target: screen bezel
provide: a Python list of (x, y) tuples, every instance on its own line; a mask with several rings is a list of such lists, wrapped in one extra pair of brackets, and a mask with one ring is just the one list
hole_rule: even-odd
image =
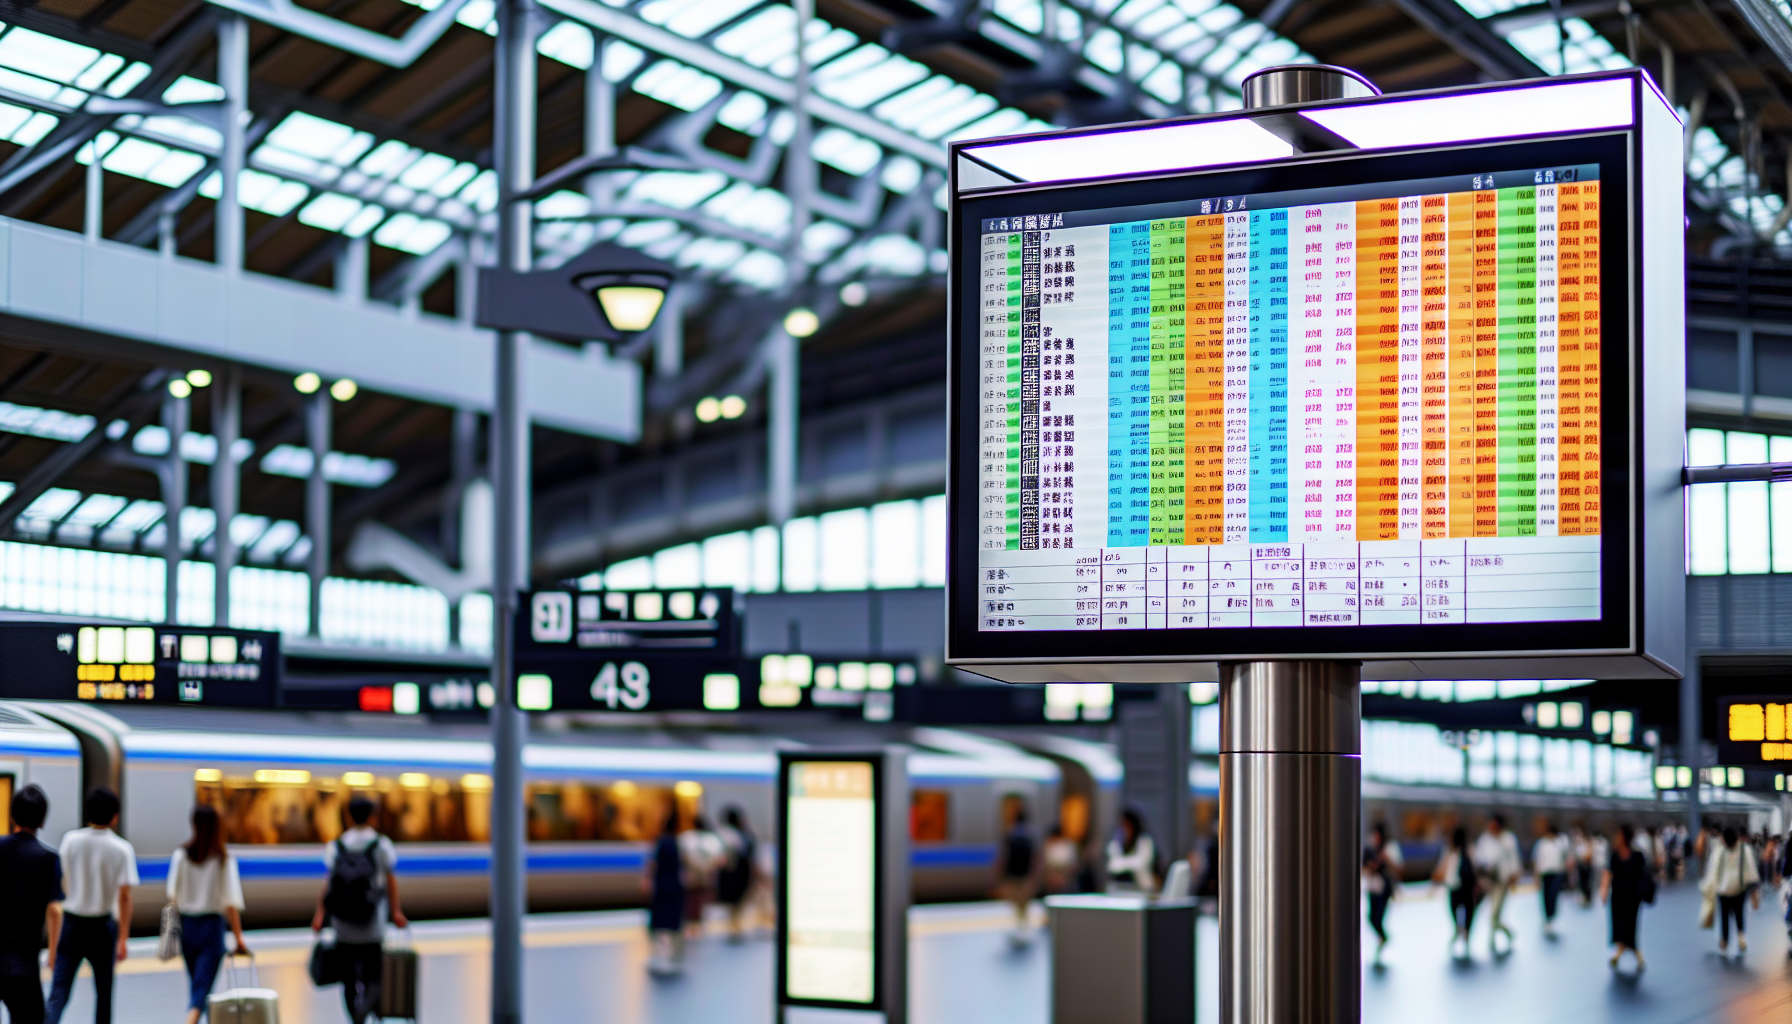
[[(887, 877), (886, 848), (885, 766), (883, 756), (864, 753), (814, 753), (803, 752), (780, 756), (778, 786), (778, 897), (776, 933), (776, 989), (779, 1005), (862, 1011), (881, 1011), (886, 1005), (885, 974), (887, 916), (886, 897)], [(796, 764), (833, 763), (869, 764), (872, 773), (873, 835), (874, 861), (872, 895), (873, 902), (872, 953), (873, 999), (868, 1003), (791, 996), (788, 990), (790, 859), (789, 810), (791, 770)]]
[[(1128, 662), (1207, 661), (1264, 657), (1321, 657), (1371, 660), (1446, 657), (1631, 653), (1639, 650), (1635, 506), (1639, 329), (1636, 207), (1638, 154), (1634, 129), (1619, 129), (1537, 139), (1305, 157), (1283, 163), (1141, 176), (1112, 181), (1003, 187), (953, 197), (949, 430), (951, 453), (948, 551), (955, 570), (948, 581), (947, 661), (955, 663)], [(982, 218), (1141, 205), (1202, 196), (1258, 194), (1323, 184), (1348, 185), (1587, 163), (1600, 164), (1601, 300), (1601, 619), (1556, 622), (1124, 630), (979, 631), (978, 627), (976, 522), (977, 318), (976, 285)], [(1167, 194), (1180, 184), (1191, 185), (1186, 195)], [(1621, 343), (1611, 341), (1616, 324), (1623, 328)]]

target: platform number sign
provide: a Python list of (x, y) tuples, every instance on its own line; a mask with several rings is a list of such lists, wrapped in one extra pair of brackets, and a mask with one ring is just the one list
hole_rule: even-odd
[(619, 666), (614, 662), (605, 662), (591, 683), (590, 694), (593, 701), (612, 710), (621, 709), (636, 711), (644, 709), (650, 700), (650, 671), (639, 661), (628, 661)]
[(561, 643), (572, 639), (573, 621), (572, 595), (562, 592), (541, 592), (532, 595), (530, 621), (531, 636), (538, 643)]

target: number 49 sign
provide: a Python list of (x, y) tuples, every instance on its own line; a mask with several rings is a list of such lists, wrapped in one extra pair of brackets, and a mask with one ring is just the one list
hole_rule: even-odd
[(651, 674), (647, 666), (638, 661), (627, 661), (618, 666), (615, 662), (605, 662), (591, 683), (590, 696), (593, 701), (612, 710), (621, 709), (636, 711), (644, 710), (649, 704)]

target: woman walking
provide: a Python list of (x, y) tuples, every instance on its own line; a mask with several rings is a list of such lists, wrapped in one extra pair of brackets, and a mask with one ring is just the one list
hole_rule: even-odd
[[(1470, 932), (1479, 900), (1479, 878), (1469, 846), (1466, 829), (1458, 826), (1452, 833), (1449, 844), (1433, 875), (1433, 883), (1445, 885), (1449, 892), (1448, 909), (1457, 932), (1451, 944), (1452, 956), (1467, 958)], [(1460, 955), (1454, 950), (1459, 943), (1461, 948)]]
[(188, 842), (172, 851), (165, 887), (181, 919), (180, 948), (189, 979), (190, 997), (186, 1024), (197, 1024), (205, 1008), (225, 953), (224, 930), (226, 923), (234, 937), (236, 955), (248, 954), (239, 916), (245, 903), (237, 863), (226, 849), (219, 814), (214, 807), (200, 803), (191, 815), (192, 835)]
[(1122, 811), (1118, 835), (1109, 842), (1107, 848), (1107, 868), (1110, 892), (1155, 894), (1157, 887), (1155, 842), (1147, 831), (1142, 813), (1131, 807)]
[(757, 843), (744, 813), (739, 807), (730, 806), (723, 814), (724, 825), (718, 832), (726, 853), (717, 875), (717, 901), (727, 909), (729, 924), (729, 941), (738, 942), (744, 939), (743, 920), (746, 899), (751, 887)]
[(684, 923), (687, 895), (683, 879), (683, 860), (680, 849), (678, 812), (674, 806), (667, 815), (648, 862), (648, 873), (644, 883), (650, 895), (649, 920), (651, 950), (648, 966), (649, 972), (656, 975), (672, 975), (682, 971), (684, 947)]
[(1744, 932), (1745, 902), (1760, 879), (1759, 863), (1751, 845), (1743, 840), (1735, 827), (1729, 825), (1723, 829), (1721, 842), (1707, 858), (1706, 871), (1700, 887), (1703, 895), (1715, 897), (1720, 921), (1719, 955), (1727, 953), (1731, 919), (1735, 920), (1739, 954), (1747, 951), (1747, 941)]
[(1602, 875), (1600, 898), (1610, 906), (1610, 940), (1615, 949), (1609, 963), (1614, 971), (1618, 969), (1622, 955), (1627, 951), (1633, 955), (1638, 975), (1646, 968), (1637, 940), (1638, 918), (1641, 904), (1649, 898), (1647, 890), (1653, 884), (1648, 863), (1642, 854), (1633, 847), (1634, 833), (1630, 825), (1620, 825), (1612, 844), (1607, 863)]

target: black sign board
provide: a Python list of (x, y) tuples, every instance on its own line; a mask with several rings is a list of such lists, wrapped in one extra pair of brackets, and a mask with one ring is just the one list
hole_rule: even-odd
[(110, 703), (151, 703), (222, 707), (270, 708), (278, 704), (281, 659), (278, 633), (218, 628), (40, 623), (0, 623), (0, 697)]
[(741, 659), (739, 622), (732, 590), (695, 588), (686, 590), (578, 592), (545, 589), (528, 595), (528, 616), (517, 619), (517, 706), (530, 711), (607, 711), (630, 713), (695, 710), (730, 711), (758, 709), (756, 666)]
[(1792, 699), (1792, 695), (1727, 697), (1719, 702), (1720, 721), (1719, 762), (1725, 765), (1771, 765), (1792, 770)]

